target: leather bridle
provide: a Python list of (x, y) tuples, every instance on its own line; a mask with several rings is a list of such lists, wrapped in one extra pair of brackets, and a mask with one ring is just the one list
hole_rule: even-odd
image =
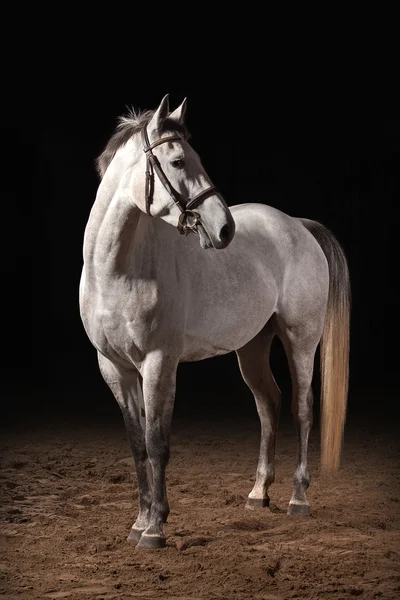
[(153, 201), (154, 181), (154, 170), (161, 182), (169, 193), (180, 212), (177, 226), (179, 233), (187, 235), (189, 232), (197, 233), (197, 226), (200, 222), (200, 215), (192, 209), (200, 204), (203, 200), (212, 195), (220, 195), (215, 186), (211, 186), (201, 192), (193, 198), (185, 200), (179, 192), (175, 190), (163, 171), (159, 161), (152, 151), (156, 147), (164, 143), (175, 141), (181, 141), (186, 138), (178, 135), (169, 136), (158, 140), (150, 144), (146, 126), (141, 129), (142, 138), (144, 149), (146, 156), (146, 177), (145, 188), (146, 210), (147, 214), (151, 216), (151, 205)]

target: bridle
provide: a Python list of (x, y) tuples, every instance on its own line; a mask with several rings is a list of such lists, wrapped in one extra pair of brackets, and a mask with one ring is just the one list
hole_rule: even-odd
[(175, 190), (163, 171), (161, 166), (157, 158), (152, 151), (155, 147), (167, 142), (178, 141), (185, 139), (181, 136), (175, 135), (162, 138), (150, 144), (146, 126), (141, 129), (142, 138), (144, 149), (146, 156), (146, 179), (145, 188), (146, 210), (147, 214), (151, 216), (150, 208), (153, 201), (154, 181), (154, 171), (156, 172), (161, 182), (169, 193), (180, 212), (177, 226), (179, 233), (187, 235), (189, 232), (197, 233), (197, 226), (200, 222), (200, 215), (192, 209), (200, 204), (203, 200), (212, 195), (220, 195), (215, 186), (211, 186), (201, 192), (193, 198), (185, 200), (181, 194)]

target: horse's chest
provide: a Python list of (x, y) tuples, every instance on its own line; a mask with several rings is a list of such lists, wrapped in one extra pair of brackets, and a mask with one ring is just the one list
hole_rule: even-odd
[(158, 295), (156, 289), (144, 284), (136, 287), (130, 286), (127, 290), (114, 289), (110, 286), (105, 293), (91, 296), (85, 325), (93, 345), (101, 352), (110, 358), (120, 357), (132, 361), (136, 364), (140, 364), (144, 358), (145, 352), (157, 327), (156, 310)]

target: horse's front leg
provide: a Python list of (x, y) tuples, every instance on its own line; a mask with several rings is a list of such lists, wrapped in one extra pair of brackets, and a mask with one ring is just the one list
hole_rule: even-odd
[(124, 420), (135, 464), (139, 491), (139, 513), (128, 537), (128, 542), (136, 544), (148, 525), (152, 501), (152, 475), (145, 444), (145, 416), (140, 373), (134, 368), (124, 368), (115, 364), (99, 353), (98, 357), (99, 367), (104, 379), (113, 393), (120, 407)]
[(169, 507), (166, 489), (166, 469), (168, 464), (170, 451), (170, 432), (175, 395), (177, 363), (159, 351), (147, 356), (142, 372), (143, 380), (143, 392), (146, 416), (146, 435), (145, 433), (147, 455), (152, 468), (153, 480), (153, 489), (152, 502), (148, 527), (143, 533), (138, 544), (139, 547), (154, 548), (166, 547), (166, 539), (163, 529), (163, 525), (166, 521), (169, 513)]

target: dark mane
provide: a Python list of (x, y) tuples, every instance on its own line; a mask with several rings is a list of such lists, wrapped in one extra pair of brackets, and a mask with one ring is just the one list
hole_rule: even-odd
[[(129, 111), (128, 115), (119, 117), (118, 124), (114, 133), (108, 142), (104, 150), (96, 160), (96, 167), (101, 179), (105, 172), (115, 155), (118, 149), (125, 145), (128, 141), (144, 127), (148, 124), (153, 116), (155, 111), (143, 111), (135, 112), (133, 109)], [(185, 127), (174, 120), (166, 118), (163, 123), (162, 132), (170, 131), (178, 133), (188, 138), (188, 133)]]

